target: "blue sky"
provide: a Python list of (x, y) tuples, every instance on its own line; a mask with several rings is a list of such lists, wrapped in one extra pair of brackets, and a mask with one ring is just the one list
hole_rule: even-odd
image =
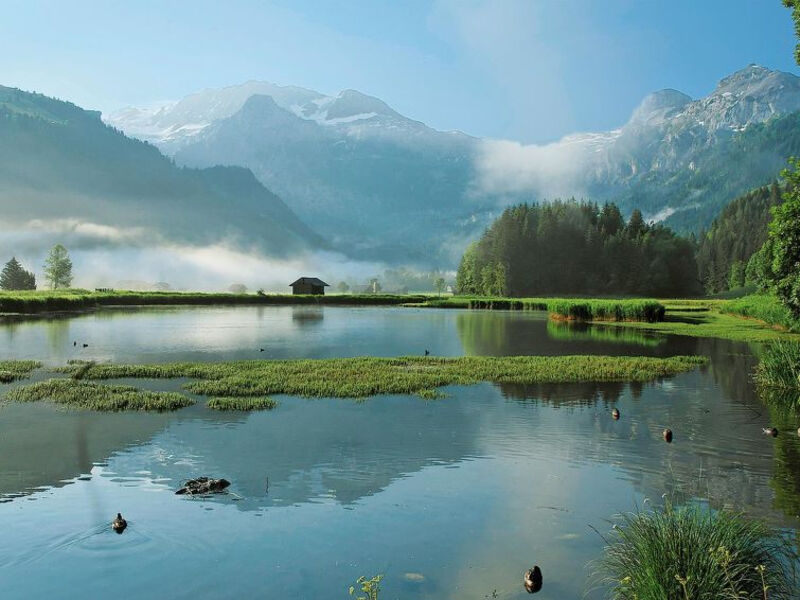
[(720, 78), (751, 63), (798, 73), (792, 59), (794, 40), (789, 11), (777, 0), (423, 0), (214, 1), (74, 1), (0, 0), (0, 84), (38, 91), (72, 101), (84, 107), (105, 110), (178, 98), (197, 90), (258, 79), (313, 88), (328, 94), (349, 87), (380, 97), (402, 113), (440, 129), (458, 129), (476, 135), (530, 142), (549, 141), (575, 131), (605, 130), (620, 126), (645, 94), (661, 88), (676, 88), (696, 98), (709, 93)]

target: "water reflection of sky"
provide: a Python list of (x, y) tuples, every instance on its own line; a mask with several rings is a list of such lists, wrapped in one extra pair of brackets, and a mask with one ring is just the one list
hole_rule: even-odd
[[(406, 347), (427, 346), (443, 354), (473, 353), (703, 353), (712, 359), (707, 368), (652, 384), (574, 384), (555, 386), (479, 386), (447, 388), (448, 398), (431, 403), (408, 397), (378, 397), (364, 402), (280, 398), (280, 407), (271, 413), (219, 414), (198, 406), (165, 415), (62, 412), (45, 405), (7, 405), (0, 414), (0, 493), (15, 499), (0, 505), (0, 530), (8, 533), (0, 545), (0, 578), (9, 597), (103, 597), (110, 588), (128, 598), (211, 596), (340, 598), (357, 575), (386, 571), (386, 598), (482, 598), (496, 589), (500, 598), (522, 598), (521, 573), (535, 562), (543, 566), (546, 584), (540, 598), (578, 598), (587, 588), (586, 563), (598, 556), (603, 543), (589, 525), (602, 531), (613, 514), (677, 488), (720, 505), (740, 507), (780, 525), (796, 526), (800, 440), (789, 435), (766, 439), (759, 428), (774, 419), (754, 395), (746, 374), (754, 362), (746, 346), (717, 341), (661, 337), (638, 345), (633, 337), (556, 330), (537, 314), (347, 308), (297, 316), (288, 306), (273, 310), (171, 311), (148, 314), (128, 313), (67, 323), (68, 335), (48, 335), (49, 322), (18, 324), (14, 337), (33, 357), (36, 344), (52, 338), (70, 343), (78, 330), (109, 342), (95, 352), (144, 360), (151, 348), (165, 346), (169, 361), (195, 351), (212, 357), (248, 352), (251, 341), (268, 339), (269, 351), (287, 356), (322, 356), (334, 354), (406, 354)], [(171, 493), (183, 479), (202, 473), (231, 479), (231, 494), (209, 500), (187, 499)], [(111, 534), (106, 522), (120, 509), (132, 524), (123, 536)], [(664, 425), (676, 431), (673, 445), (660, 440)], [(622, 410), (619, 422), (608, 418), (612, 405)], [(193, 343), (183, 335), (194, 327)]]

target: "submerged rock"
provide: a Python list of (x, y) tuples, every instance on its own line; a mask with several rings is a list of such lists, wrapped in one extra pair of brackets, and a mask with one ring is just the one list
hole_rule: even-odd
[(224, 491), (231, 483), (224, 478), (214, 479), (206, 477), (200, 477), (187, 481), (184, 486), (175, 492), (177, 494), (188, 494), (192, 495), (214, 493), (218, 493)]

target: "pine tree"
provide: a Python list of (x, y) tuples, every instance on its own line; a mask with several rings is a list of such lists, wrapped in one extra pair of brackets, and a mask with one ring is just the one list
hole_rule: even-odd
[(36, 289), (35, 278), (34, 274), (25, 270), (16, 258), (12, 256), (12, 259), (7, 262), (0, 275), (0, 288), (7, 290), (32, 290)]
[(67, 288), (71, 285), (73, 277), (72, 272), (72, 263), (67, 250), (62, 244), (55, 244), (50, 251), (44, 265), (45, 278), (52, 289)]

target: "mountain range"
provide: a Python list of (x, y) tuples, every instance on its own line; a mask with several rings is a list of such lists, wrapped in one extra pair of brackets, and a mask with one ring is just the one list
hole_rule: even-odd
[[(3, 207), (4, 226), (15, 233), (3, 236), (3, 248), (8, 254), (26, 252), (25, 244), (40, 243), (43, 236), (57, 242), (68, 236), (80, 247), (119, 245), (146, 247), (165, 245), (207, 246), (225, 242), (269, 256), (286, 257), (313, 249), (326, 248), (327, 243), (297, 218), (281, 199), (263, 186), (246, 168), (232, 166), (200, 169), (178, 167), (155, 147), (128, 137), (103, 123), (98, 112), (83, 110), (73, 104), (12, 88), (0, 87), (0, 201)], [(33, 231), (35, 242), (23, 238)]]
[(662, 90), (645, 97), (622, 128), (606, 132), (574, 134), (548, 145), (524, 145), (513, 141), (482, 139), (459, 132), (441, 132), (400, 114), (381, 100), (349, 89), (331, 97), (305, 88), (256, 82), (193, 94), (179, 101), (148, 108), (127, 108), (105, 116), (105, 121), (128, 134), (154, 144), (181, 165), (206, 168), (218, 165), (247, 166), (266, 187), (278, 194), (301, 219), (345, 253), (393, 262), (454, 266), (467, 240), (476, 236), (505, 205), (572, 196), (617, 203), (625, 212), (639, 207), (650, 220), (663, 221), (684, 232), (701, 231), (727, 202), (748, 190), (774, 180), (790, 155), (800, 152), (800, 77), (753, 64), (721, 80), (709, 95), (695, 100), (676, 90)]

